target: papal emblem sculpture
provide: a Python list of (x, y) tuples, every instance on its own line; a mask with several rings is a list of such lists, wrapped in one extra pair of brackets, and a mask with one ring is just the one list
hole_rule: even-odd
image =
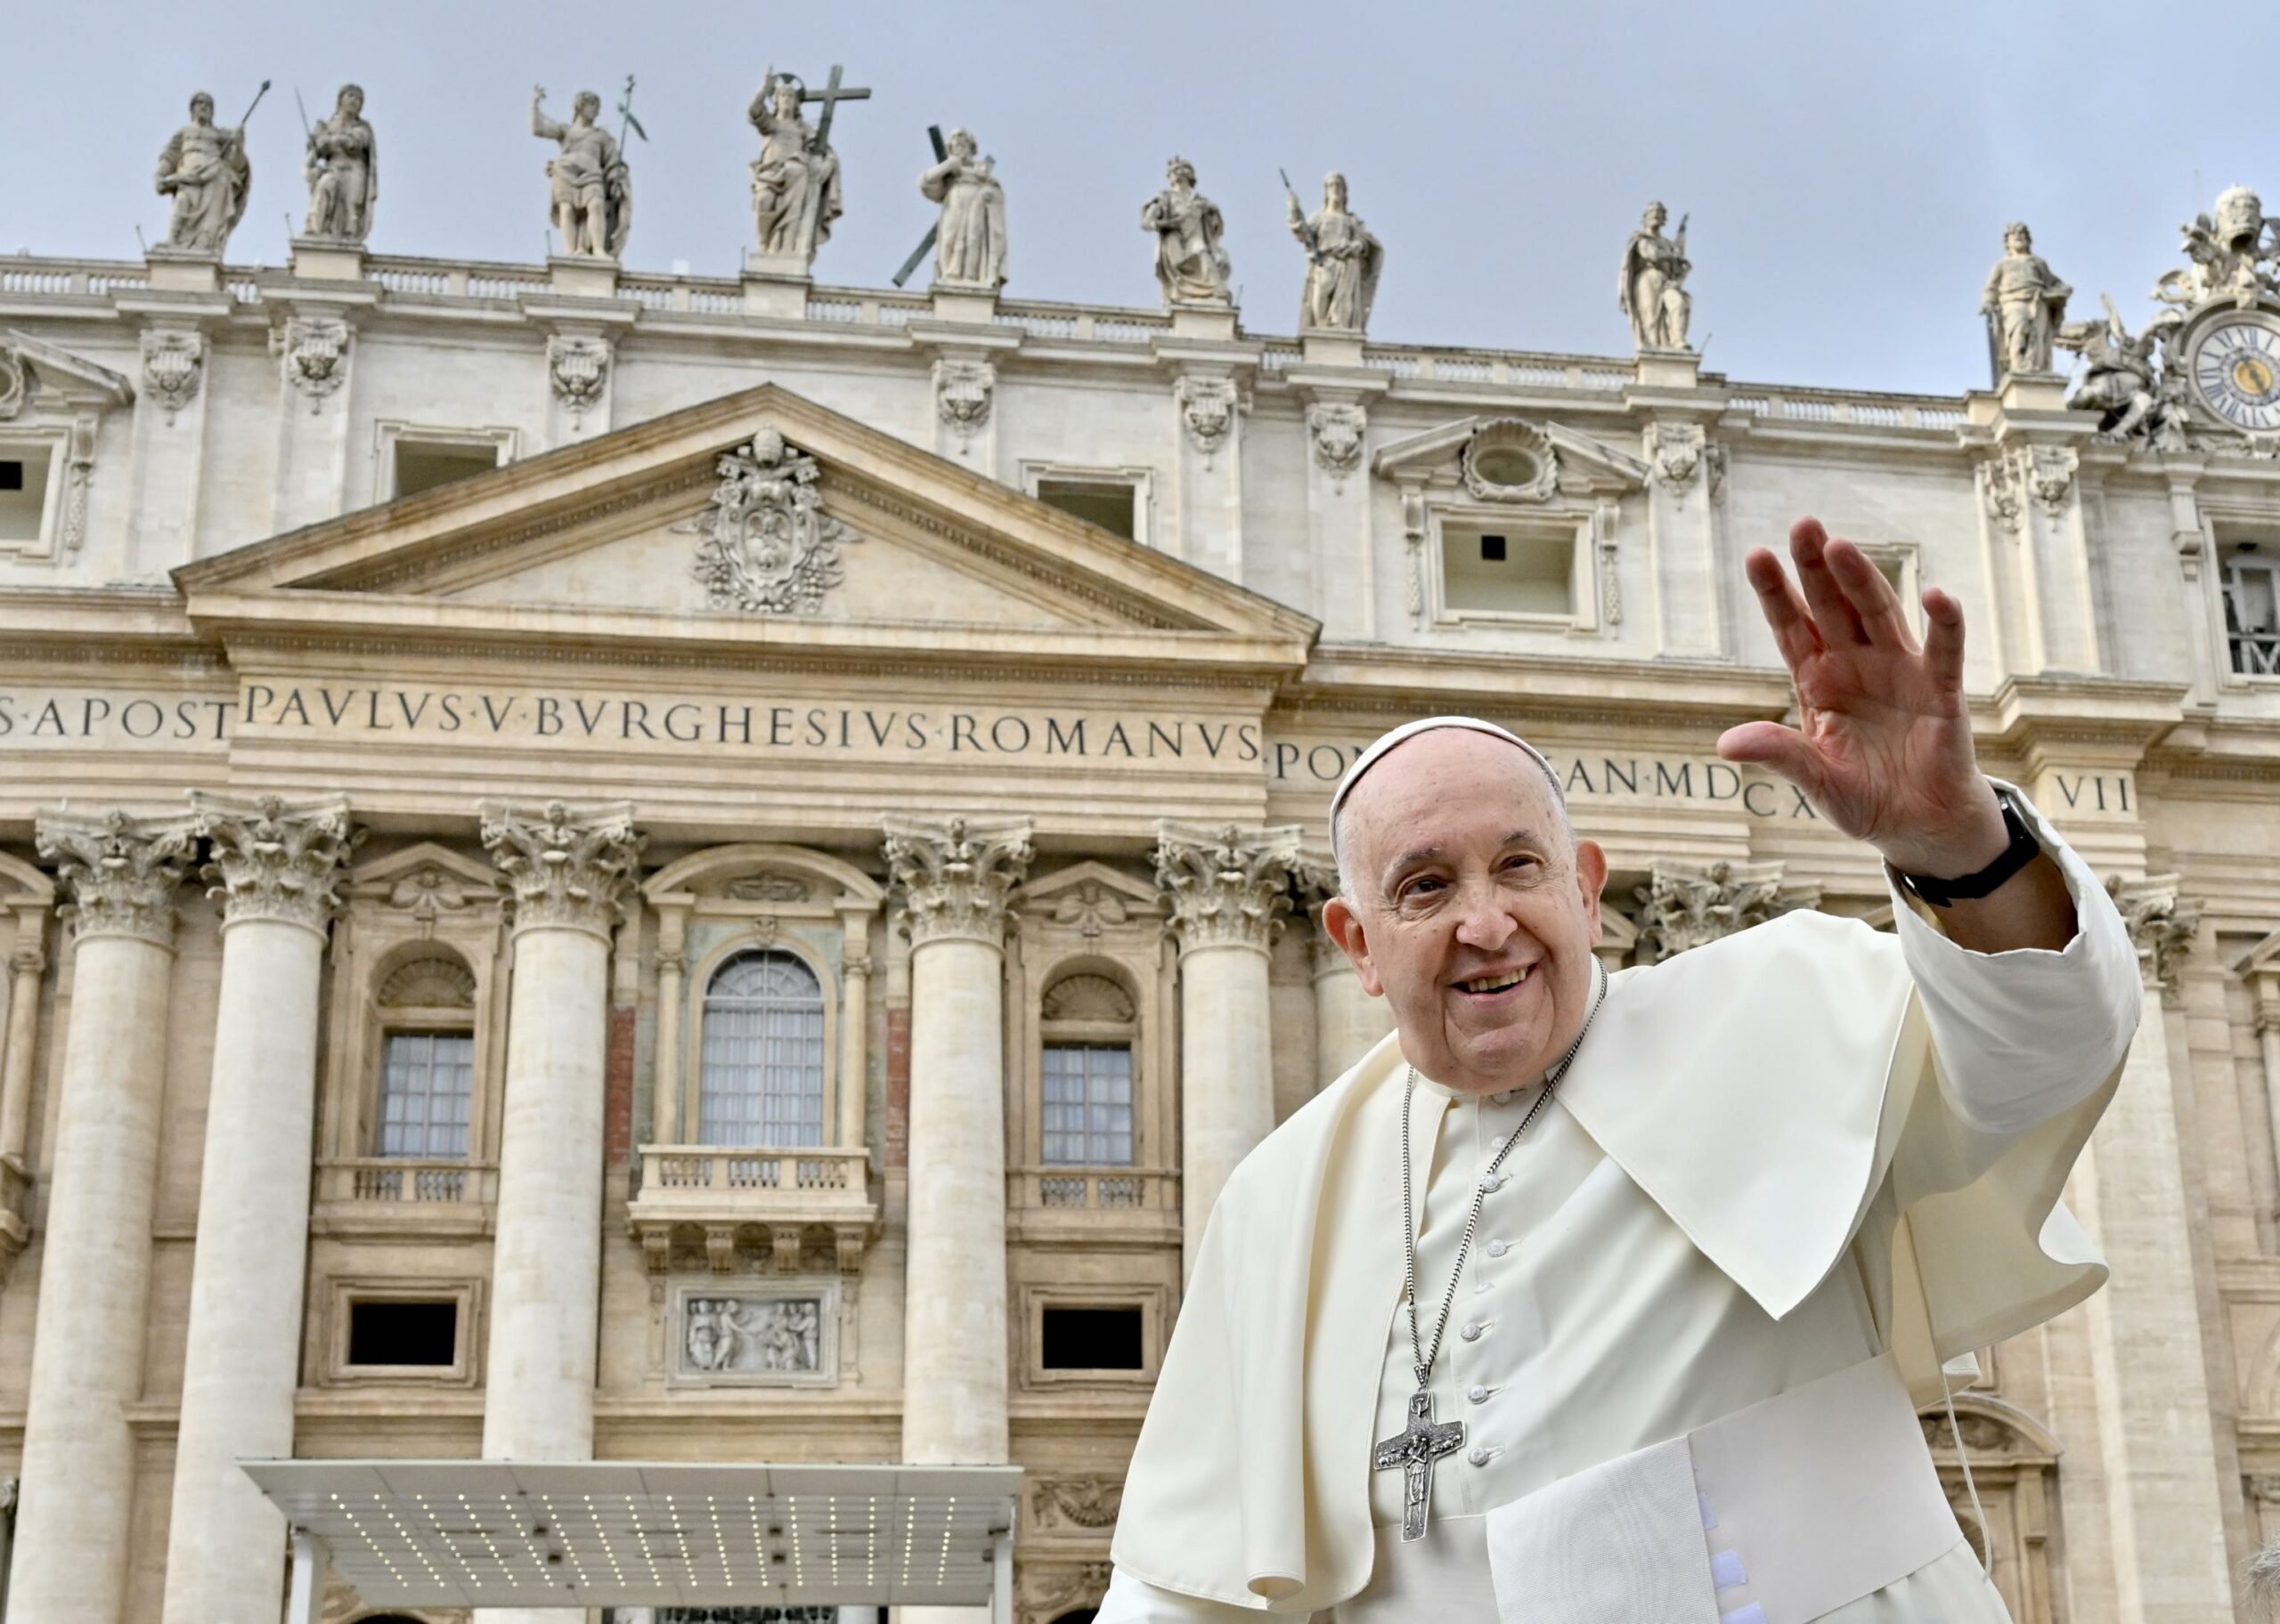
[(362, 117), (365, 93), (354, 83), (340, 87), (334, 114), (320, 122), (308, 133), (305, 175), (311, 189), (305, 232), (308, 238), (361, 243), (369, 235), (377, 189), (376, 143), (371, 127)]
[(823, 513), (818, 467), (813, 459), (789, 447), (778, 431), (765, 428), (751, 443), (720, 459), (718, 483), (708, 511), (675, 530), (701, 536), (694, 574), (706, 588), (708, 606), (754, 613), (816, 613), (828, 590), (844, 579), (841, 544), (860, 540), (844, 524)]
[(1325, 177), (1323, 207), (1310, 217), (1304, 215), (1298, 197), (1285, 181), (1290, 227), (1307, 257), (1309, 267), (1302, 295), (1300, 328), (1364, 333), (1383, 267), (1384, 248), (1359, 216), (1348, 211), (1348, 188), (1344, 175), (1333, 171)]
[(2203, 214), (2182, 228), (2184, 251), (2192, 264), (2162, 274), (2154, 290), (2154, 298), (2179, 308), (2192, 308), (2213, 297), (2230, 296), (2238, 308), (2248, 309), (2266, 296), (2280, 296), (2280, 277), (2273, 273), (2280, 263), (2280, 223), (2267, 219), (2258, 193), (2237, 184), (2219, 195), (2212, 215)]
[(1231, 263), (1220, 242), (1225, 226), (1219, 207), (1196, 191), (1196, 170), (1185, 158), (1176, 157), (1168, 164), (1166, 187), (1144, 206), (1141, 226), (1157, 236), (1155, 271), (1167, 304), (1229, 304)]
[(804, 272), (843, 210), (841, 168), (838, 158), (819, 131), (807, 124), (800, 110), (805, 88), (796, 77), (778, 75), (770, 68), (748, 110), (748, 118), (763, 139), (761, 153), (752, 165), (753, 202), (759, 254), (797, 263)]
[(245, 210), (250, 184), (250, 168), (244, 144), (244, 126), (224, 127), (215, 125), (213, 96), (202, 90), (194, 93), (190, 103), (190, 121), (177, 131), (161, 151), (155, 177), (156, 191), (171, 199), (172, 207), (166, 242), (172, 248), (221, 254)]
[(560, 153), (549, 162), (551, 221), (561, 235), (566, 256), (617, 258), (630, 235), (632, 203), (630, 173), (616, 139), (598, 126), (602, 103), (595, 92), (581, 91), (574, 99), (573, 118), (566, 126), (543, 114), (544, 86), (534, 86), (531, 110), (533, 136), (558, 142)]
[(1682, 218), (1673, 238), (1662, 235), (1668, 218), (1666, 207), (1656, 200), (1644, 210), (1640, 229), (1631, 235), (1624, 250), (1618, 288), (1618, 307), (1627, 316), (1636, 347), (1641, 350), (1682, 350), (1687, 348), (1692, 296), (1682, 286), (1691, 267), (1686, 255), (1687, 222)]

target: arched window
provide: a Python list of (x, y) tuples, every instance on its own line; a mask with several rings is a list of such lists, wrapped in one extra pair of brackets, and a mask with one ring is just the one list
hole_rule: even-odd
[(1047, 988), (1041, 1008), (1041, 1161), (1054, 1165), (1132, 1165), (1135, 1161), (1133, 1108), (1133, 1041), (1136, 1011), (1131, 995), (1115, 980), (1099, 974), (1079, 972), (1063, 977)]
[(380, 985), (376, 998), (382, 1026), (379, 1108), (374, 1149), (380, 1157), (420, 1159), (460, 1158), (468, 1157), (474, 1069), (474, 975), (456, 955), (439, 952), (411, 959), (396, 967)]
[(703, 1012), (698, 1117), (700, 1144), (729, 1146), (809, 1147), (823, 1144), (825, 1074), (825, 1016), (822, 987), (815, 973), (795, 954), (770, 949), (740, 954), (722, 964), (707, 985)]

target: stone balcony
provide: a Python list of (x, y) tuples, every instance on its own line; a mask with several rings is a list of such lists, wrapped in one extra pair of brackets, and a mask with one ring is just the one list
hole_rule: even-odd
[(1125, 1166), (1039, 1165), (1008, 1170), (1008, 1238), (1045, 1244), (1143, 1246), (1179, 1243), (1182, 1220), (1180, 1179), (1176, 1170)]
[(412, 1231), (425, 1235), (445, 1231), (488, 1233), (496, 1200), (498, 1174), (496, 1164), (451, 1158), (359, 1157), (322, 1159), (316, 1165), (311, 1228), (315, 1233), (385, 1235)]
[(731, 1271), (742, 1257), (770, 1260), (778, 1271), (795, 1271), (811, 1249), (827, 1248), (841, 1271), (853, 1271), (879, 1226), (880, 1210), (870, 1185), (868, 1152), (861, 1147), (716, 1147), (643, 1144), (627, 1213), (629, 1230), (642, 1246), (650, 1271), (663, 1273), (680, 1257), (698, 1252), (715, 1272)]

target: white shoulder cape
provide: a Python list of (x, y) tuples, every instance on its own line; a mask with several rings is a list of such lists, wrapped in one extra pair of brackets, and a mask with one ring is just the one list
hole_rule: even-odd
[[(2120, 1063), (2086, 1100), (2014, 1135), (1977, 1133), (1942, 1109), (1930, 1032), (1898, 942), (1858, 922), (1802, 911), (1611, 981), (1606, 1010), (1559, 1092), (1561, 1104), (1709, 1259), (1776, 1319), (1812, 1292), (1856, 1238), (1908, 1128), (1910, 1175), (1893, 1235), (1887, 1340), (1919, 1405), (1941, 1396), (1940, 1365), (2050, 1319), (2098, 1289), (2105, 1263), (2059, 1198), (2063, 1182), (2120, 1077)], [(1299, 1616), (1337, 1604), (1364, 1587), (1373, 1558), (1367, 1464), (1383, 1352), (1381, 1335), (1403, 1288), (1398, 1136), (1405, 1061), (1390, 1035), (1254, 1149), (1227, 1182), (1208, 1225), (1127, 1480), (1112, 1554), (1117, 1567), (1160, 1588)]]

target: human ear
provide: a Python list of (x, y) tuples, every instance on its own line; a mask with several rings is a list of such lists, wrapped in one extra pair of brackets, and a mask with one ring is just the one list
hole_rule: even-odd
[(1576, 842), (1575, 865), (1579, 897), (1593, 938), (1596, 943), (1600, 927), (1601, 894), (1607, 879), (1608, 866), (1604, 849), (1595, 841), (1583, 840)]
[(1365, 991), (1373, 996), (1382, 995), (1383, 985), (1374, 968), (1362, 919), (1342, 897), (1331, 897), (1322, 908), (1322, 924), (1333, 941), (1345, 952)]

